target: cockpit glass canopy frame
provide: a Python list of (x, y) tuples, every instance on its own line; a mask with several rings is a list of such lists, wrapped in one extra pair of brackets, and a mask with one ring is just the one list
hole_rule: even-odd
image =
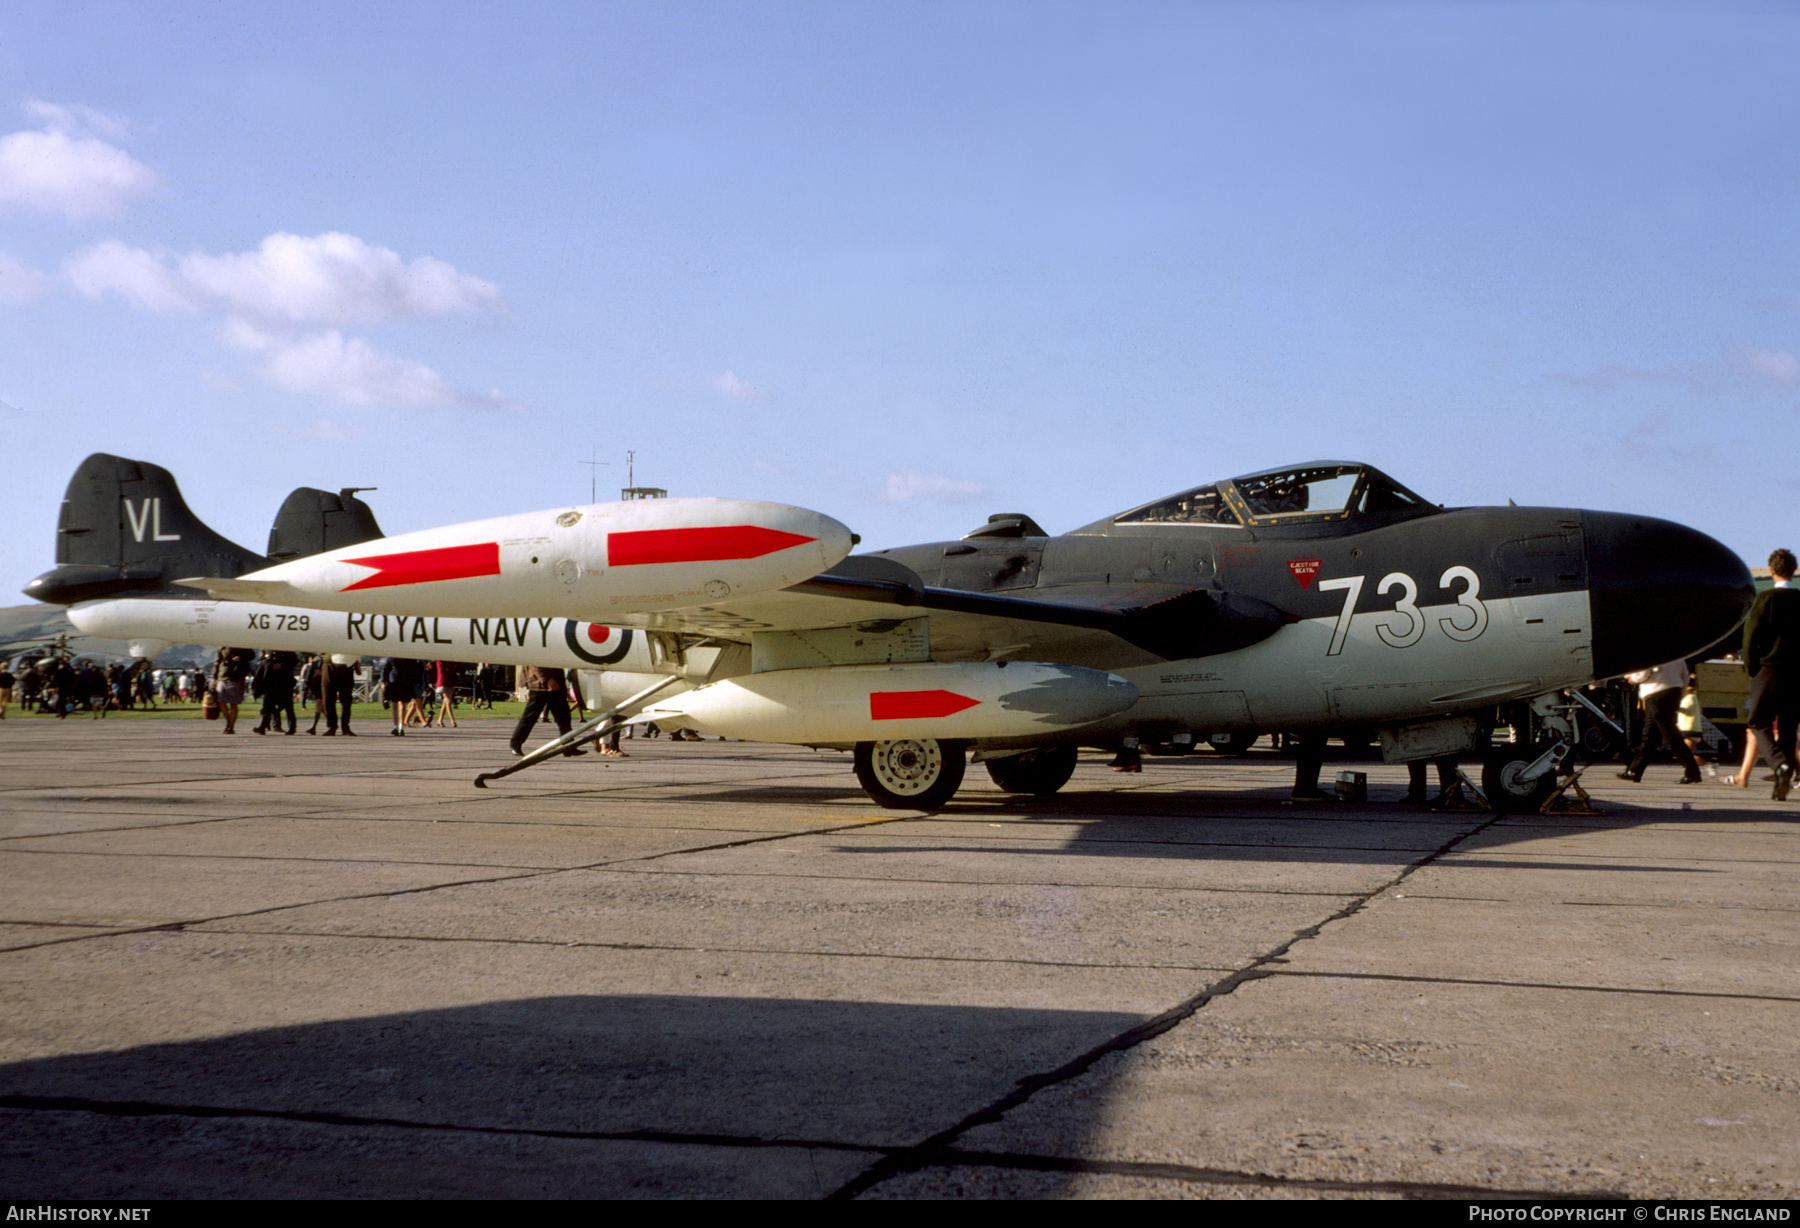
[(1226, 500), (1219, 483), (1212, 483), (1153, 503), (1115, 517), (1115, 523), (1154, 523), (1159, 524), (1182, 523), (1241, 526), (1242, 521)]
[(1435, 507), (1368, 464), (1342, 461), (1320, 461), (1268, 470), (1201, 486), (1115, 516), (1115, 524), (1168, 524), (1183, 523), (1228, 526), (1282, 525), (1345, 521), (1353, 517), (1399, 513), (1420, 514)]

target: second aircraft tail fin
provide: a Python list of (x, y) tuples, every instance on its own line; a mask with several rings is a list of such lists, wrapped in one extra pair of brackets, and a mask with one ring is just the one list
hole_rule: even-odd
[(384, 534), (367, 504), (356, 497), (360, 490), (373, 488), (346, 488), (335, 494), (322, 490), (303, 487), (293, 491), (282, 504), (271, 529), (267, 553), (274, 562), (279, 563), (381, 538)]
[(170, 471), (156, 465), (97, 452), (83, 460), (67, 487), (60, 512), (55, 556), (58, 566), (31, 581), (22, 591), (36, 599), (60, 605), (122, 594), (154, 594), (171, 591), (176, 577), (199, 575), (234, 577), (269, 565), (268, 559), (227, 539), (209, 528), (188, 508)]

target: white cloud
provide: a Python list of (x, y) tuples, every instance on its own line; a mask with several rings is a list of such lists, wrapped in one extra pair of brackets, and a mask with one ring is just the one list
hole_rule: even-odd
[(153, 312), (198, 311), (202, 304), (192, 290), (155, 255), (143, 249), (130, 247), (114, 238), (76, 252), (65, 260), (62, 273), (72, 287), (88, 298), (98, 298), (108, 292), (115, 293), (137, 307)]
[(158, 189), (162, 181), (155, 171), (91, 132), (117, 139), (125, 134), (123, 122), (90, 108), (34, 101), (26, 104), (26, 112), (45, 125), (39, 129), (14, 132), (0, 138), (0, 206), (14, 205), (60, 214), (71, 220), (118, 216), (128, 198)]
[(353, 235), (333, 232), (311, 237), (280, 233), (266, 237), (256, 251), (215, 256), (194, 252), (180, 259), (179, 273), (183, 281), (208, 298), (238, 312), (299, 322), (356, 321), (370, 322), (462, 312), (503, 309), (504, 303), (495, 284), (457, 271), (452, 265), (425, 255), (407, 263), (392, 249), (374, 246)]
[(47, 275), (17, 260), (4, 252), (0, 252), (0, 302), (22, 303), (37, 300), (48, 292), (53, 280)]
[(271, 383), (295, 393), (324, 396), (351, 405), (389, 404), (428, 409), (448, 405), (497, 408), (510, 404), (499, 393), (476, 394), (460, 388), (428, 366), (377, 349), (362, 338), (346, 337), (335, 329), (296, 338), (262, 332), (237, 320), (226, 325), (225, 341), (235, 348), (255, 350), (268, 355), (258, 372)]
[(353, 235), (333, 232), (311, 237), (272, 233), (253, 251), (221, 254), (194, 252), (178, 257), (108, 240), (78, 251), (65, 261), (62, 275), (73, 289), (91, 299), (113, 294), (151, 313), (204, 312), (222, 315), (220, 337), (229, 347), (265, 355), (257, 373), (267, 381), (295, 393), (320, 396), (355, 405), (511, 407), (513, 403), (497, 392), (477, 393), (458, 387), (428, 366), (378, 349), (364, 338), (304, 326), (358, 321), (370, 323), (462, 312), (505, 310), (499, 287), (429, 256), (407, 261), (391, 249), (372, 245)]
[(87, 131), (112, 140), (121, 140), (129, 133), (129, 126), (123, 118), (82, 105), (62, 105), (34, 99), (23, 103), (23, 109), (27, 115), (38, 121), (48, 130), (76, 134)]
[(959, 503), (987, 497), (990, 489), (984, 484), (969, 480), (951, 478), (939, 473), (925, 473), (910, 468), (888, 472), (883, 499), (892, 502), (904, 502), (920, 500)]
[(499, 287), (426, 255), (407, 262), (394, 250), (369, 244), (357, 236), (336, 232), (307, 237), (280, 232), (267, 236), (254, 251), (214, 255), (198, 251), (176, 258), (109, 240), (78, 252), (64, 266), (74, 288), (91, 298), (114, 292), (144, 309), (158, 311), (214, 309), (261, 320), (300, 323), (376, 322), (463, 312), (505, 310)]
[(1734, 356), (1739, 365), (1754, 378), (1784, 388), (1800, 387), (1800, 358), (1785, 350), (1764, 350), (1748, 346), (1738, 348)]
[(377, 350), (362, 338), (346, 338), (335, 329), (275, 346), (262, 370), (271, 381), (293, 392), (325, 395), (350, 404), (393, 403), (417, 408), (456, 402), (458, 390), (430, 367)]
[(729, 399), (745, 402), (764, 402), (770, 400), (772, 396), (769, 390), (751, 384), (740, 377), (733, 371), (728, 370), (712, 378), (712, 387), (719, 394)]

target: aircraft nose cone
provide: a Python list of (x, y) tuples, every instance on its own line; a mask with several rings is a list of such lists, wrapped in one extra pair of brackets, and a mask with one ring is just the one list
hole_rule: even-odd
[(1698, 531), (1665, 520), (1628, 514), (1585, 512), (1584, 525), (1588, 559), (1595, 677), (1604, 678), (1651, 667), (1704, 650), (1739, 627), (1754, 600), (1755, 588), (1748, 568), (1728, 547)]

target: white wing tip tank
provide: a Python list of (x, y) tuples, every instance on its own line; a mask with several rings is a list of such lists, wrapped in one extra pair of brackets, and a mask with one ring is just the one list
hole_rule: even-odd
[(499, 617), (520, 615), (601, 618), (605, 615), (680, 609), (787, 587), (828, 569), (849, 554), (854, 538), (847, 527), (822, 513), (782, 504), (711, 498), (631, 501), (533, 512), (397, 535), (267, 568), (232, 581), (184, 580), (222, 597), (240, 597), (327, 610)]

